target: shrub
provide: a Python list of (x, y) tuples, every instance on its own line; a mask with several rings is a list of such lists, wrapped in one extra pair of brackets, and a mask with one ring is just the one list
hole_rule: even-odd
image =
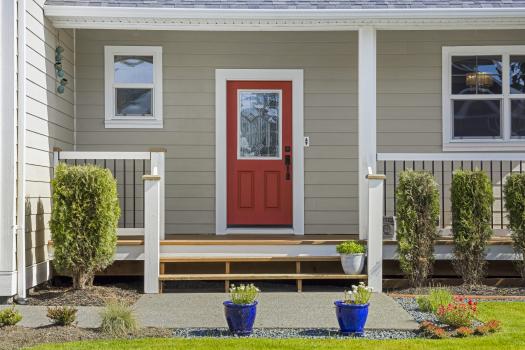
[(397, 223), (398, 249), (401, 267), (413, 286), (420, 287), (425, 283), (431, 271), (433, 260), (434, 241), (438, 237), (437, 226), (439, 219), (439, 195), (438, 186), (431, 174), (426, 172), (408, 170), (401, 173), (398, 187), (396, 192), (397, 204)]
[(336, 249), (339, 254), (364, 254), (366, 251), (365, 245), (362, 244), (357, 241), (351, 240), (343, 242), (336, 246)]
[(493, 333), (499, 331), (501, 328), (501, 322), (498, 320), (493, 319), (488, 321), (483, 325), (488, 328), (489, 333)]
[(443, 288), (432, 288), (428, 296), (420, 296), (416, 299), (418, 306), (421, 311), (435, 313), (440, 306), (447, 305), (453, 302), (453, 295), (447, 289)]
[(47, 310), (47, 316), (54, 324), (62, 326), (68, 326), (73, 324), (76, 320), (78, 310), (73, 307), (64, 306), (62, 307), (49, 307)]
[(345, 303), (350, 304), (363, 305), (368, 303), (371, 297), (373, 291), (373, 287), (367, 287), (364, 282), (360, 282), (357, 286), (352, 284), (352, 291), (345, 291), (344, 300)]
[(14, 306), (0, 311), (0, 327), (7, 326), (11, 326), (15, 325), (22, 320), (22, 315), (16, 310)]
[(435, 339), (441, 339), (446, 338), (450, 335), (446, 332), (446, 330), (440, 327), (429, 321), (423, 321), (420, 325), (420, 329), (425, 337)]
[(484, 273), (486, 263), (485, 258), (485, 251), (488, 241), (492, 234), (491, 223), (491, 209), (494, 200), (491, 183), (485, 173), (479, 170), (471, 171), (461, 171), (454, 172), (451, 189), (452, 209), (452, 224), (454, 244), (455, 267), (465, 283), (470, 286), (480, 284)]
[(525, 174), (515, 173), (508, 176), (504, 189), (505, 206), (508, 213), (509, 225), (511, 231), (511, 235), (515, 252), (521, 255), (522, 259), (517, 262), (518, 269), (523, 279), (525, 279)]
[(117, 187), (116, 182), (109, 170), (100, 168), (93, 165), (71, 166), (60, 164), (57, 168), (52, 182), (53, 188), (53, 207), (50, 225), (54, 247), (54, 258), (53, 262), (58, 271), (72, 276), (74, 289), (81, 289), (92, 283), (94, 273), (108, 266), (112, 261), (116, 246), (117, 237), (116, 232), (120, 211), (117, 194)]
[(243, 305), (251, 304), (256, 301), (258, 295), (260, 291), (254, 284), (245, 285), (243, 284), (236, 286), (232, 284), (230, 290), (230, 296), (231, 300), (234, 304)]
[(470, 336), (474, 334), (474, 330), (468, 327), (459, 327), (456, 331), (456, 335), (459, 337), (466, 337)]
[(472, 325), (472, 321), (475, 319), (477, 312), (477, 305), (474, 301), (470, 300), (465, 302), (458, 299), (453, 302), (447, 305), (443, 305), (438, 308), (436, 315), (439, 321), (444, 324), (454, 327), (467, 327)]
[(122, 337), (134, 332), (138, 329), (138, 322), (130, 306), (120, 301), (110, 301), (101, 314), (102, 321), (101, 326), (101, 330), (105, 333), (115, 337)]

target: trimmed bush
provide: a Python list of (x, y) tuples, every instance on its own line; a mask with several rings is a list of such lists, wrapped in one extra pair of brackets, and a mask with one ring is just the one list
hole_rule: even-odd
[(16, 310), (14, 306), (0, 311), (0, 327), (9, 326), (13, 326), (15, 325), (22, 320), (22, 315)]
[(362, 244), (357, 241), (353, 240), (349, 240), (341, 243), (336, 246), (336, 251), (340, 254), (363, 254), (366, 252), (366, 248), (364, 244)]
[(50, 225), (54, 247), (54, 266), (59, 272), (71, 275), (73, 279), (73, 288), (82, 289), (91, 284), (96, 271), (100, 271), (112, 263), (116, 247), (117, 233), (117, 228), (120, 211), (117, 193), (117, 184), (110, 171), (93, 165), (69, 166), (60, 163), (55, 172), (55, 176), (52, 182), (53, 188), (53, 207)]
[(47, 310), (47, 316), (54, 324), (62, 326), (67, 326), (71, 325), (76, 321), (77, 313), (77, 309), (73, 307), (63, 306), (59, 306), (57, 307), (49, 307)]
[(101, 326), (101, 330), (105, 333), (115, 337), (123, 337), (138, 330), (138, 322), (130, 306), (120, 301), (110, 301), (101, 314), (102, 321)]
[(482, 281), (486, 265), (485, 254), (487, 243), (493, 233), (491, 226), (491, 209), (494, 201), (491, 183), (486, 174), (479, 170), (469, 171), (459, 170), (454, 172), (451, 189), (452, 211), (452, 224), (455, 261), (454, 266), (462, 278), (464, 283), (470, 286), (479, 285)]
[(398, 249), (401, 267), (413, 286), (420, 287), (425, 284), (431, 272), (433, 261), (434, 240), (438, 237), (437, 226), (439, 219), (439, 195), (438, 186), (432, 175), (428, 172), (408, 170), (401, 173), (398, 187), (396, 192), (397, 202), (397, 223)]
[(515, 252), (521, 255), (522, 259), (517, 262), (517, 266), (521, 275), (525, 280), (525, 174), (514, 173), (508, 176), (504, 188), (505, 206), (508, 213), (507, 216), (509, 220), (509, 226), (511, 230), (511, 235)]

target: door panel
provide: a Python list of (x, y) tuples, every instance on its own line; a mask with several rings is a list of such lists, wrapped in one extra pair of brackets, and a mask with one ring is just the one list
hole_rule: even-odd
[(227, 81), (227, 223), (229, 227), (242, 226), (292, 226), (293, 220), (292, 185), (293, 181), (291, 160), (292, 156), (292, 84), (287, 81)]

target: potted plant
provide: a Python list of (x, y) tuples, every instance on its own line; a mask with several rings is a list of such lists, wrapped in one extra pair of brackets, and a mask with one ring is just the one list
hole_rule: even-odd
[(252, 284), (246, 285), (242, 284), (238, 286), (232, 284), (230, 291), (230, 300), (223, 302), (225, 309), (225, 316), (230, 332), (236, 335), (243, 336), (250, 335), (253, 331), (253, 325), (256, 317), (257, 297), (260, 290)]
[(360, 274), (364, 267), (365, 255), (366, 249), (364, 245), (356, 241), (350, 240), (337, 245), (336, 250), (340, 254), (341, 262), (345, 274)]
[(364, 328), (367, 320), (369, 305), (369, 301), (373, 290), (372, 287), (368, 287), (361, 281), (358, 286), (352, 285), (352, 291), (345, 291), (344, 298), (343, 300), (338, 300), (334, 302), (336, 307), (336, 314), (340, 329), (340, 332), (344, 335), (348, 335), (352, 334), (356, 336), (364, 336)]

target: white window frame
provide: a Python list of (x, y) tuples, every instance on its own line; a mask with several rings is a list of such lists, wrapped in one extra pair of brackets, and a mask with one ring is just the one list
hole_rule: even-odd
[[(442, 47), (442, 103), (443, 109), (442, 113), (443, 123), (443, 151), (508, 151), (525, 150), (525, 138), (515, 139), (511, 139), (511, 116), (510, 103), (511, 99), (516, 99), (525, 98), (525, 94), (510, 94), (510, 62), (509, 60), (511, 55), (525, 55), (525, 45), (512, 45), (508, 46), (466, 46)], [(451, 64), (453, 56), (483, 56), (486, 55), (497, 55), (502, 56), (502, 94), (464, 95), (453, 95), (451, 92)], [(501, 121), (502, 137), (493, 139), (483, 138), (453, 139), (453, 123), (452, 100), (471, 100), (480, 99), (496, 99), (501, 100), (502, 110)]]
[[(105, 46), (105, 128), (163, 128), (163, 105), (162, 98), (163, 94), (162, 67), (162, 47), (156, 46)], [(153, 56), (153, 84), (141, 83), (123, 83), (116, 84), (114, 81), (114, 55), (135, 56)], [(117, 116), (115, 112), (115, 87), (127, 88), (152, 88), (152, 116)]]

